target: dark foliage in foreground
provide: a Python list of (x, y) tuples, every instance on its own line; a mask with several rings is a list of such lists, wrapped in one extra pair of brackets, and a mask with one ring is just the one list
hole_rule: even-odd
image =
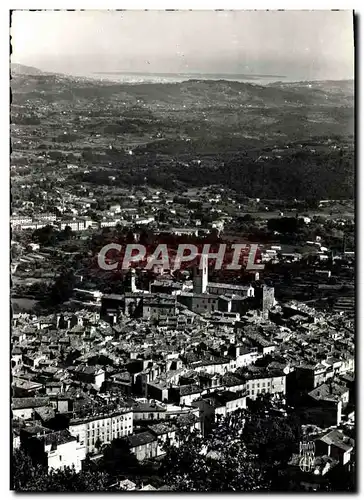
[(106, 491), (114, 491), (111, 478), (107, 473), (95, 471), (83, 471), (76, 473), (74, 469), (66, 468), (63, 470), (51, 470), (48, 474), (46, 469), (40, 465), (34, 465), (30, 457), (21, 450), (15, 450), (13, 455), (12, 466), (12, 489), (18, 492), (83, 492)]

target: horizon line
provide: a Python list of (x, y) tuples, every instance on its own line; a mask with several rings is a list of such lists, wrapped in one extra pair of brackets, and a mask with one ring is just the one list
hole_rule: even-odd
[(188, 72), (159, 72), (141, 71), (119, 70), (115, 70), (111, 71), (93, 71), (92, 74), (140, 74), (144, 75), (148, 74), (155, 75), (199, 75), (213, 76), (217, 75), (232, 76), (239, 76), (259, 78), (267, 77), (268, 78), (287, 78), (286, 75), (258, 74), (253, 73), (249, 74), (245, 73), (219, 72), (200, 72), (196, 71)]
[[(355, 76), (338, 78), (331, 78), (327, 77), (325, 78), (305, 77), (301, 76), (297, 77), (290, 77), (286, 75), (256, 74), (234, 73), (222, 73), (188, 72), (183, 73), (173, 72), (156, 72), (134, 71), (115, 70), (113, 71), (94, 71), (88, 72), (88, 75), (103, 75), (110, 74), (119, 75), (123, 74), (128, 75), (154, 75), (177, 76), (177, 75), (186, 76), (202, 75), (207, 76), (238, 76), (252, 79), (265, 78), (281, 78), (296, 82), (309, 82), (314, 81), (318, 82), (331, 81), (355, 81)], [(87, 74), (76, 74), (67, 72), (41, 69), (39, 67), (13, 61), (9, 60), (9, 68), (11, 71), (11, 65), (15, 65), (27, 67), (35, 69), (42, 73), (49, 74), (56, 74), (66, 76), (87, 78)]]

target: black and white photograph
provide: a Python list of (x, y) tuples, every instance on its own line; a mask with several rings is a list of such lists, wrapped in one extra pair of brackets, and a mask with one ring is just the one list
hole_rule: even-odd
[(10, 279), (10, 329), (9, 373), (10, 451), (10, 489), (16, 492), (292, 493), (357, 493), (356, 370), (356, 171), (355, 60), (358, 18), (354, 10), (100, 10), (11, 10), (9, 19), (10, 157), (8, 166), (10, 187), (9, 225)]

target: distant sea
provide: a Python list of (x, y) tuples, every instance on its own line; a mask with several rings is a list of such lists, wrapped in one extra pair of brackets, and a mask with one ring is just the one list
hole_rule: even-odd
[(294, 80), (287, 79), (285, 76), (275, 75), (256, 75), (234, 74), (222, 74), (180, 73), (176, 74), (168, 73), (136, 73), (116, 71), (112, 72), (95, 72), (87, 75), (88, 78), (93, 78), (99, 80), (104, 80), (117, 82), (137, 84), (146, 83), (175, 83), (190, 80), (220, 80), (235, 81), (255, 84), (260, 85), (265, 85), (279, 81), (289, 82)]

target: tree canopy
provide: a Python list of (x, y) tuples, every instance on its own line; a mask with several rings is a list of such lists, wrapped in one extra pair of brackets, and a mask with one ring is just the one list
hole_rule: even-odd
[(238, 413), (233, 417), (228, 417), (217, 423), (208, 437), (204, 438), (196, 432), (191, 432), (181, 429), (178, 435), (178, 447), (174, 444), (167, 444), (165, 448), (166, 454), (162, 461), (160, 472), (167, 484), (177, 491), (213, 492), (218, 491), (265, 491), (269, 489), (269, 484), (266, 477), (265, 471), (261, 468), (256, 456), (250, 453), (241, 438), (242, 422), (242, 413)]
[(111, 476), (104, 472), (86, 470), (77, 473), (73, 468), (68, 467), (56, 470), (52, 469), (48, 472), (46, 468), (40, 465), (33, 464), (31, 459), (22, 449), (16, 449), (13, 454), (12, 469), (12, 489), (18, 492), (81, 492), (110, 491), (114, 490), (113, 482)]

